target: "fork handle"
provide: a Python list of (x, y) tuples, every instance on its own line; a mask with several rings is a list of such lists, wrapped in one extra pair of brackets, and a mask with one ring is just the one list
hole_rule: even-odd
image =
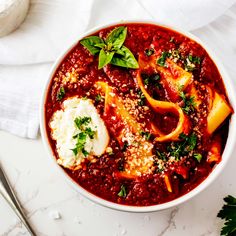
[(36, 234), (28, 222), (24, 214), (21, 206), (12, 188), (11, 187), (9, 182), (0, 164), (0, 193), (8, 203), (13, 210), (20, 219), (25, 226), (28, 231), (32, 236), (36, 236)]

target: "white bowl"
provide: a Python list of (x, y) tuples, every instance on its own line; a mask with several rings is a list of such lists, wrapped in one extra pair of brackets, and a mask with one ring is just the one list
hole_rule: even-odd
[(172, 201), (161, 204), (149, 206), (132, 206), (122, 205), (105, 200), (91, 193), (83, 188), (67, 175), (63, 168), (58, 165), (54, 156), (53, 152), (49, 143), (46, 130), (45, 117), (45, 101), (49, 85), (52, 78), (56, 70), (65, 57), (76, 44), (84, 37), (92, 34), (104, 28), (118, 24), (135, 23), (145, 23), (157, 25), (171, 29), (184, 35), (200, 44), (207, 52), (210, 56), (216, 65), (223, 79), (226, 90), (227, 95), (232, 106), (236, 112), (236, 100), (234, 88), (232, 81), (226, 72), (222, 64), (215, 55), (209, 47), (195, 36), (178, 28), (167, 25), (160, 24), (156, 22), (146, 21), (141, 20), (139, 21), (125, 21), (117, 22), (110, 24), (104, 25), (94, 28), (79, 36), (77, 40), (70, 45), (58, 58), (54, 64), (51, 70), (47, 81), (44, 88), (40, 108), (40, 128), (43, 141), (44, 145), (47, 150), (51, 160), (53, 160), (54, 164), (71, 185), (75, 189), (84, 196), (89, 199), (95, 202), (104, 206), (118, 210), (130, 212), (150, 212), (162, 210), (172, 207), (176, 206), (192, 198), (205, 189), (215, 180), (222, 171), (230, 157), (233, 150), (234, 145), (236, 136), (236, 113), (232, 114), (230, 121), (229, 127), (229, 131), (227, 141), (222, 155), (222, 159), (220, 163), (215, 167), (206, 179), (195, 188), (189, 192), (182, 196)]

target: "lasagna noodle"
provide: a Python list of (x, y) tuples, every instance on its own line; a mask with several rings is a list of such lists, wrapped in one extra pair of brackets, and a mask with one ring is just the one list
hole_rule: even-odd
[[(192, 74), (186, 71), (170, 59), (168, 57), (166, 60), (166, 65), (165, 67), (159, 66), (156, 62), (157, 59), (156, 56), (151, 56), (149, 60), (146, 62), (143, 57), (142, 54), (139, 58), (139, 61), (140, 69), (143, 70), (150, 68), (150, 67), (154, 69), (154, 70), (162, 75), (162, 79), (161, 80), (165, 88), (167, 93), (173, 100), (177, 100), (179, 97), (179, 92), (185, 90), (185, 88), (192, 83), (193, 79), (193, 78)], [(174, 92), (174, 97), (173, 95)]]
[(171, 60), (172, 59), (167, 58), (166, 61), (166, 67), (162, 67), (156, 64), (155, 65), (156, 69), (163, 75), (163, 79), (174, 88), (177, 93), (180, 91), (178, 90), (183, 90), (192, 82), (192, 78), (193, 78), (192, 74), (186, 71)]
[(133, 178), (141, 174), (147, 173), (151, 173), (153, 164), (153, 156), (152, 152), (153, 146), (149, 141), (144, 140), (140, 133), (142, 129), (141, 125), (136, 121), (134, 117), (130, 115), (128, 111), (125, 108), (122, 102), (119, 97), (117, 97), (113, 91), (113, 88), (104, 82), (97, 82), (96, 84), (99, 89), (105, 94), (105, 106), (104, 111), (105, 115), (109, 113), (109, 109), (113, 103), (116, 109), (116, 115), (119, 119), (123, 121), (124, 127), (118, 135), (117, 139), (121, 146), (125, 137), (133, 138), (135, 142), (139, 141), (139, 145), (137, 146), (130, 145), (124, 152), (126, 159), (125, 168), (124, 172), (119, 174), (125, 176), (129, 178)]
[(210, 92), (210, 103), (209, 112), (207, 118), (207, 130), (209, 134), (211, 134), (219, 127), (232, 111), (231, 107), (228, 104), (222, 96), (215, 91), (212, 91), (212, 89), (208, 87), (208, 89)]
[(144, 87), (141, 76), (139, 71), (137, 77), (137, 81), (140, 88), (147, 100), (150, 105), (155, 111), (159, 113), (163, 113), (172, 112), (178, 115), (179, 119), (177, 126), (172, 132), (166, 135), (160, 132), (159, 132), (158, 128), (154, 128), (155, 132), (156, 130), (156, 135), (160, 135), (154, 140), (161, 142), (168, 141), (172, 141), (179, 140), (179, 135), (182, 133), (187, 133), (189, 128), (189, 123), (188, 119), (181, 108), (181, 107), (176, 104), (171, 102), (161, 101), (156, 100), (151, 97), (148, 93)]

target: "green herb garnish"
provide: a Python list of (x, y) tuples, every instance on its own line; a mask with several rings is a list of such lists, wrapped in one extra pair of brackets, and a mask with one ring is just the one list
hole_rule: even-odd
[(179, 138), (183, 140), (187, 146), (185, 149), (188, 151), (190, 151), (194, 150), (194, 149), (196, 146), (197, 141), (197, 137), (195, 133), (193, 133), (189, 136), (188, 136), (183, 133), (181, 133), (179, 137)]
[(193, 155), (196, 160), (200, 163), (202, 158), (202, 155), (199, 153), (194, 153), (194, 155)]
[(142, 74), (142, 78), (144, 79), (144, 84), (148, 86), (149, 85), (153, 85), (157, 88), (160, 88), (160, 75), (158, 74), (154, 74), (150, 75), (150, 76), (146, 74)]
[(138, 62), (137, 61), (132, 53), (128, 48), (123, 45), (125, 41), (127, 34), (127, 27), (121, 26), (120, 26), (111, 31), (107, 36), (105, 40), (97, 36), (90, 36), (83, 39), (80, 42), (83, 46), (87, 48), (92, 55), (95, 55), (99, 53), (98, 67), (99, 69), (103, 68), (106, 64), (111, 64), (122, 67), (135, 69), (139, 68)]
[(195, 109), (196, 104), (195, 101), (195, 97), (193, 96), (187, 97), (185, 93), (182, 90), (179, 94), (179, 95), (182, 99), (184, 103), (184, 107), (183, 105), (182, 109), (186, 114), (190, 114), (189, 113), (194, 111)]
[(75, 148), (73, 149), (72, 150), (74, 154), (75, 155), (76, 155), (80, 152), (83, 152), (81, 153), (86, 154), (85, 157), (88, 154), (86, 150), (84, 149), (87, 137), (87, 134), (84, 132), (82, 132), (78, 134), (76, 138), (77, 138), (77, 142)]
[(142, 92), (141, 90), (138, 91), (139, 99), (138, 104), (139, 106), (143, 106), (145, 104), (145, 100), (146, 100), (145, 96)]
[(176, 160), (179, 160), (181, 156), (184, 156), (190, 154), (188, 153), (192, 151), (195, 149), (197, 142), (197, 138), (196, 134), (192, 133), (192, 134), (188, 136), (183, 133), (181, 133), (179, 137), (181, 141), (177, 142), (172, 142), (170, 146), (167, 147), (167, 149), (170, 153), (171, 156), (175, 157)]
[(80, 129), (81, 129), (84, 124), (85, 126), (89, 124), (91, 121), (91, 117), (78, 117), (76, 118), (75, 118), (74, 122), (79, 130)]
[(90, 139), (94, 139), (94, 138), (96, 131), (92, 130), (91, 127), (87, 127), (88, 125), (91, 121), (91, 117), (79, 117), (75, 118), (74, 122), (76, 126), (82, 132), (80, 132), (72, 137), (77, 140), (75, 148), (71, 149), (73, 151), (74, 155), (76, 155), (80, 152), (82, 152), (84, 156), (86, 156), (90, 153), (86, 150), (85, 151), (85, 146), (88, 136)]
[(156, 154), (159, 160), (160, 159), (164, 161), (167, 161), (167, 157), (165, 153), (163, 152), (159, 152), (161, 151), (156, 150)]
[(148, 49), (145, 49), (144, 53), (148, 56), (150, 56), (154, 54), (154, 49), (152, 48)]
[(184, 64), (185, 66), (185, 70), (188, 71), (192, 71), (196, 69), (196, 64), (200, 64), (201, 62), (201, 58), (196, 56), (192, 56), (190, 53), (190, 56), (189, 54), (185, 60)]
[(88, 135), (90, 139), (94, 139), (94, 138), (96, 131), (93, 130), (89, 127), (87, 127), (84, 132)]
[(165, 52), (162, 52), (161, 56), (158, 60), (157, 58), (157, 64), (163, 67), (165, 66), (166, 59), (172, 55), (168, 52), (164, 51)]
[(236, 234), (236, 198), (230, 195), (226, 197), (225, 196), (224, 200), (226, 204), (224, 205), (220, 211), (217, 216), (218, 217), (225, 220), (224, 226), (223, 227), (221, 231), (221, 235), (224, 236), (235, 236)]
[(201, 58), (196, 56), (192, 56), (191, 54), (189, 55), (188, 56), (189, 61), (195, 64), (200, 64), (201, 62)]
[(64, 87), (60, 87), (60, 88), (57, 93), (57, 97), (56, 95), (58, 101), (61, 101), (65, 95), (65, 91)]
[(143, 138), (144, 136), (146, 140), (149, 140), (151, 137), (151, 133), (143, 131), (140, 131), (140, 134)]
[(121, 185), (121, 188), (118, 194), (116, 194), (120, 197), (126, 197), (127, 193), (126, 194), (126, 189), (124, 185)]
[(99, 94), (97, 96), (96, 94), (95, 101), (98, 102), (99, 102), (103, 100), (102, 96)]

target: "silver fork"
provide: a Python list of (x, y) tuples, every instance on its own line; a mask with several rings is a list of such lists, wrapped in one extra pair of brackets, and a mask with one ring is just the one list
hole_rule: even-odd
[(5, 199), (22, 222), (24, 224), (30, 235), (35, 236), (36, 236), (36, 234), (28, 222), (24, 214), (21, 206), (18, 200), (15, 195), (13, 190), (10, 185), (8, 180), (2, 168), (1, 163), (0, 166), (0, 193)]

